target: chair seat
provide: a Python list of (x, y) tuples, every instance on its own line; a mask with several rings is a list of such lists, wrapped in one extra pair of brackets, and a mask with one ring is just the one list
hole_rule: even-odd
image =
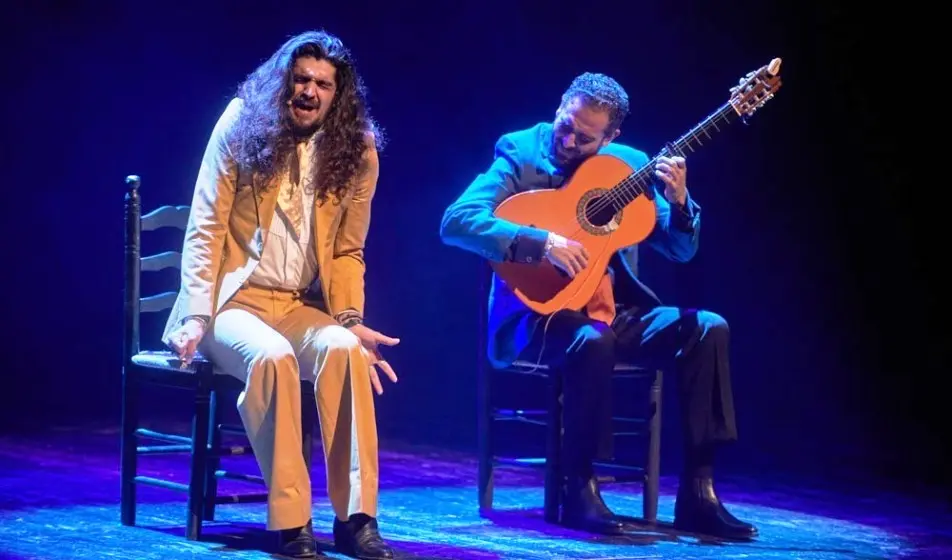
[[(512, 364), (508, 369), (526, 369), (549, 370), (548, 366), (544, 364), (538, 364), (530, 361), (516, 360)], [(648, 368), (643, 367), (632, 364), (622, 363), (616, 363), (614, 367), (614, 372), (644, 372), (648, 371)]]
[(133, 356), (130, 360), (135, 364), (144, 367), (181, 372), (196, 373), (199, 367), (210, 365), (211, 362), (199, 353), (197, 353), (190, 364), (186, 367), (182, 367), (182, 362), (177, 354), (167, 350), (162, 351), (142, 351)]
[[(215, 383), (223, 387), (240, 389), (244, 386), (241, 380), (214, 366), (210, 360), (197, 352), (189, 366), (182, 368), (178, 355), (168, 350), (160, 351), (142, 351), (132, 357), (131, 361), (141, 367), (179, 373), (187, 373), (196, 374), (199, 367), (213, 367), (212, 373), (216, 376)], [(306, 387), (313, 387), (313, 381), (302, 379), (302, 385)]]

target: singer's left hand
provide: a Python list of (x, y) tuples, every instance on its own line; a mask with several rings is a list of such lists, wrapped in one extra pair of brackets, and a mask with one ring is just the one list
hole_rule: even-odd
[(383, 389), (376, 368), (380, 368), (392, 382), (397, 382), (397, 376), (390, 364), (381, 356), (380, 346), (396, 346), (401, 340), (383, 334), (370, 328), (363, 324), (358, 324), (348, 329), (355, 334), (361, 343), (364, 354), (368, 357), (371, 381), (373, 387), (377, 394), (383, 394)]

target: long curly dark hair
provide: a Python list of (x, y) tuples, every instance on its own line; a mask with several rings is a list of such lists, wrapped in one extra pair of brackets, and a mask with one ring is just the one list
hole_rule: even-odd
[(274, 179), (285, 170), (295, 146), (295, 141), (288, 104), (293, 91), (292, 67), (300, 56), (311, 56), (319, 60), (324, 59), (336, 68), (336, 93), (322, 126), (322, 132), (315, 154), (320, 154), (313, 168), (317, 198), (323, 202), (331, 192), (339, 202), (353, 186), (353, 179), (360, 169), (369, 142), (373, 142), (378, 151), (382, 150), (384, 142), (383, 132), (371, 118), (364, 85), (356, 69), (352, 55), (339, 38), (322, 31), (309, 31), (290, 38), (266, 61), (247, 77), (239, 87), (237, 96), (243, 100), (243, 106), (235, 124), (233, 139), (239, 165), (245, 166), (254, 171), (255, 183), (265, 189), (274, 187), (278, 183)]

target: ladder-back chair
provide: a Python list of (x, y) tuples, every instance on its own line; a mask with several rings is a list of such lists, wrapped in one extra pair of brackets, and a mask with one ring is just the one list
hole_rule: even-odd
[[(495, 466), (508, 465), (544, 468), (544, 518), (549, 523), (561, 522), (562, 488), (565, 478), (561, 469), (562, 437), (564, 433), (562, 422), (562, 380), (560, 375), (551, 375), (548, 366), (519, 360), (507, 367), (495, 369), (486, 356), (488, 336), (488, 296), (493, 274), (489, 271), (482, 277), (480, 325), (479, 371), (477, 381), (478, 495), (480, 515), (486, 516), (493, 508)], [(660, 439), (663, 372), (620, 362), (614, 367), (613, 384), (624, 380), (640, 386), (618, 387), (613, 393), (636, 396), (640, 388), (645, 395), (646, 409), (645, 414), (613, 415), (614, 433), (617, 448), (619, 438), (637, 438), (644, 442), (645, 460), (636, 462), (617, 459), (595, 463), (596, 478), (602, 483), (641, 482), (643, 494), (643, 518), (626, 517), (632, 521), (654, 524), (657, 520), (660, 473)], [(518, 423), (546, 428), (544, 457), (527, 455), (512, 457), (497, 454), (494, 434), (497, 424)], [(525, 401), (514, 406), (500, 406), (495, 402), (494, 389), (498, 380), (514, 382), (519, 378), (539, 379), (543, 382), (536, 390), (544, 392), (544, 405), (536, 408), (524, 407)], [(613, 259), (617, 277), (623, 274), (617, 256)], [(526, 394), (511, 389), (509, 385), (503, 393)]]
[[(143, 350), (140, 340), (140, 313), (157, 314), (170, 311), (179, 290), (178, 282), (167, 290), (147, 297), (142, 297), (142, 273), (181, 268), (181, 252), (172, 250), (145, 256), (141, 255), (141, 233), (170, 228), (184, 232), (189, 214), (189, 206), (161, 206), (143, 216), (140, 193), (141, 179), (133, 174), (125, 179), (125, 236), (121, 432), (120, 495), (122, 524), (131, 526), (136, 524), (136, 487), (141, 484), (187, 493), (186, 539), (200, 539), (203, 520), (213, 520), (216, 504), (266, 502), (267, 492), (224, 495), (218, 493), (218, 478), (227, 478), (265, 485), (263, 477), (220, 470), (222, 456), (253, 454), (251, 445), (222, 447), (222, 434), (246, 435), (242, 426), (222, 424), (218, 400), (221, 395), (235, 395), (245, 388), (240, 380), (223, 372), (216, 372), (213, 364), (199, 354), (185, 369), (176, 354), (168, 350)], [(190, 391), (193, 396), (191, 435), (164, 433), (140, 427), (140, 392), (144, 386), (157, 386)], [(189, 454), (189, 479), (187, 484), (138, 474), (139, 456), (174, 453)], [(303, 454), (309, 469), (311, 464), (313, 432), (316, 411), (313, 386), (309, 381), (302, 381)], [(164, 442), (156, 445), (142, 445), (142, 439)]]

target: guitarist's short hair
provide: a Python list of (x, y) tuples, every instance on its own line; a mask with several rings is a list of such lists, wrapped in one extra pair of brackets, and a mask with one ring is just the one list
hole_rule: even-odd
[(608, 112), (610, 118), (609, 133), (618, 128), (627, 116), (629, 111), (629, 98), (623, 87), (614, 79), (604, 74), (598, 73), (586, 72), (575, 77), (562, 96), (562, 106), (576, 97), (580, 97), (583, 103)]

